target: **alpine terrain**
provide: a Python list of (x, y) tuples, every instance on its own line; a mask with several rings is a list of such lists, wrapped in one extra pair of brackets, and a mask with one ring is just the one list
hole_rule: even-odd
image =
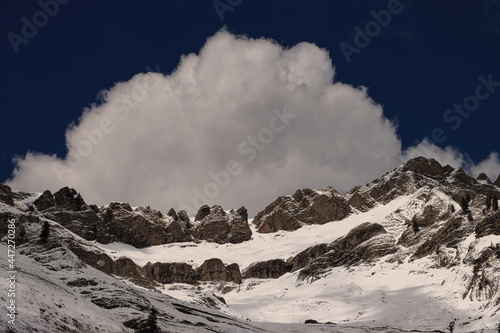
[[(320, 189), (300, 189), (291, 195), (279, 197), (251, 220), (245, 207), (202, 206), (194, 217), (173, 208), (168, 211), (116, 202), (100, 207), (87, 203), (75, 189), (64, 187), (56, 192), (28, 193), (12, 190), (9, 186), (0, 184), (0, 253), (2, 318), (0, 328), (4, 332), (373, 332), (500, 332), (500, 209), (500, 176), (494, 183), (483, 173), (475, 179), (461, 169), (439, 164), (436, 160), (416, 157), (368, 184), (340, 193), (330, 186)], [(9, 250), (15, 242), (15, 256), (8, 256)], [(15, 281), (9, 277), (15, 263)], [(15, 311), (6, 308), (15, 299)], [(7, 295), (14, 287), (15, 297)]]

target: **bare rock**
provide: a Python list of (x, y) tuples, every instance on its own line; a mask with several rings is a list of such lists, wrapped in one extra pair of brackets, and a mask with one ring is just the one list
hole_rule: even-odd
[(500, 210), (492, 215), (487, 217), (477, 224), (475, 228), (476, 237), (478, 238), (483, 237), (489, 235), (500, 235)]
[(144, 268), (151, 277), (156, 281), (160, 283), (166, 284), (173, 283), (178, 283), (195, 284), (195, 275), (192, 266), (186, 263), (177, 262), (175, 263), (163, 263), (147, 264)]
[(259, 262), (253, 264), (243, 271), (243, 278), (248, 278), (271, 279), (269, 278), (275, 279), (291, 271), (291, 265), (286, 263), (283, 259), (273, 259), (270, 260)]
[(177, 220), (172, 222), (171, 222), (169, 226), (165, 229), (166, 235), (165, 243), (184, 242), (190, 241), (192, 237), (190, 237), (184, 233), (184, 231), (178, 221)]
[(207, 216), (211, 213), (210, 207), (207, 205), (203, 205), (198, 211), (195, 217), (195, 221), (201, 221)]
[(202, 265), (195, 270), (195, 276), (196, 280), (201, 281), (221, 281), (230, 282), (241, 283), (241, 275), (239, 271), (239, 266), (236, 264), (232, 264), (232, 266), (228, 269), (221, 260), (217, 258), (213, 258), (204, 261)]
[(488, 183), (488, 184), (492, 184), (492, 183), (488, 176), (484, 173), (480, 173), (476, 179), (479, 181), (484, 181)]
[(34, 204), (38, 211), (42, 212), (50, 208), (55, 206), (55, 199), (51, 192), (49, 190), (45, 190), (34, 202)]
[(172, 217), (174, 221), (177, 221), (179, 218), (175, 210), (173, 209), (175, 208), (171, 208), (167, 214), (167, 216), (168, 216)]
[(7, 185), (0, 183), (0, 202), (2, 202), (8, 205), (13, 206), (14, 206), (14, 202), (11, 188)]
[(330, 221), (341, 220), (351, 213), (351, 207), (344, 197), (338, 194), (332, 187), (317, 191), (309, 189), (304, 189), (296, 191), (292, 196), (282, 196), (265, 208), (262, 212), (258, 213), (253, 222), (257, 227), (258, 231), (264, 233), (275, 232), (279, 230), (284, 230), (291, 231), (296, 230), (304, 224), (323, 224)]

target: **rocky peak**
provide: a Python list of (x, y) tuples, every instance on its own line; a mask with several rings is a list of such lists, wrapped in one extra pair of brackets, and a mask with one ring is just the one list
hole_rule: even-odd
[(445, 176), (445, 170), (440, 163), (435, 160), (431, 158), (426, 158), (419, 156), (421, 157), (416, 157), (409, 160), (401, 166), (402, 171), (412, 171), (416, 173), (424, 175), (428, 177), (433, 178), (440, 179)]
[(500, 174), (496, 180), (495, 179), (494, 185), (499, 186), (500, 188)]
[(480, 173), (476, 179), (479, 181), (484, 181), (489, 184), (493, 184), (492, 183), (488, 176), (484, 173)]
[(34, 202), (35, 207), (40, 211), (43, 211), (55, 206), (55, 199), (51, 192), (49, 190), (45, 190)]
[(74, 211), (79, 211), (89, 209), (83, 198), (75, 189), (67, 187), (63, 187), (58, 191), (54, 195), (54, 199), (55, 203), (58, 207)]
[(12, 197), (12, 192), (11, 188), (7, 185), (0, 183), (0, 202), (6, 203), (7, 204), (11, 206), (14, 206), (13, 195)]
[(172, 217), (174, 221), (177, 221), (179, 218), (175, 210), (173, 209), (175, 208), (172, 208), (168, 211), (167, 216), (168, 216)]
[(208, 205), (204, 205), (202, 206), (201, 206), (197, 213), (195, 217), (195, 221), (202, 221), (206, 216), (210, 215), (211, 211), (209, 206)]

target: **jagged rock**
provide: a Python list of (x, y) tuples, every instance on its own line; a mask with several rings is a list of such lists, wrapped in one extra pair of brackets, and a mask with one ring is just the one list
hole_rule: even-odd
[(165, 229), (166, 235), (165, 243), (184, 242), (190, 241), (191, 239), (192, 238), (185, 234), (181, 226), (177, 220), (171, 222), (169, 226)]
[(495, 181), (494, 184), (494, 185), (499, 186), (500, 186), (500, 174)]
[(475, 229), (476, 237), (478, 238), (483, 237), (489, 235), (500, 235), (500, 210), (492, 215), (487, 217), (476, 225)]
[(217, 258), (205, 260), (201, 266), (195, 269), (195, 279), (199, 281), (223, 281), (230, 282), (241, 283), (241, 275), (239, 271), (239, 267), (236, 263), (232, 265), (228, 271), (228, 269), (221, 260)]
[(211, 213), (210, 207), (207, 205), (203, 205), (198, 211), (195, 217), (195, 221), (200, 221), (202, 220)]
[(360, 211), (365, 212), (372, 208), (373, 208), (376, 203), (376, 202), (371, 196), (366, 193), (360, 191), (361, 187), (357, 186), (350, 191), (349, 191), (348, 195), (350, 195), (349, 204), (351, 206), (359, 210)]
[(101, 207), (99, 215), (105, 222), (108, 229), (117, 241), (129, 244), (135, 247), (140, 248), (156, 245), (165, 244), (167, 235), (165, 231), (166, 224), (161, 217), (156, 214), (152, 213), (147, 218), (138, 212), (133, 211), (129, 204), (125, 203), (118, 203), (114, 202), (105, 207)]
[(467, 174), (463, 169), (459, 168), (450, 176), (451, 180), (451, 183), (455, 185), (462, 185), (471, 186), (477, 183), (477, 180)]
[(354, 228), (345, 236), (329, 244), (327, 248), (328, 252), (310, 261), (302, 270), (299, 274), (299, 279), (304, 279), (309, 278), (318, 279), (328, 269), (332, 267), (355, 265), (391, 254), (397, 251), (395, 240), (391, 235), (386, 233), (385, 229), (380, 224), (366, 222)]
[[(212, 207), (205, 206), (201, 207), (197, 215), (197, 223), (192, 233), (194, 238), (222, 244), (229, 242), (234, 243), (239, 243), (251, 239), (251, 231), (247, 223), (242, 216), (233, 211), (231, 211), (229, 215), (223, 210), (221, 206), (216, 205)], [(200, 216), (204, 217), (199, 220)]]
[(88, 207), (80, 194), (76, 192), (74, 188), (64, 187), (57, 191), (54, 195), (55, 204), (60, 208), (62, 208), (73, 211), (77, 211), (84, 210), (88, 209)]
[(330, 221), (341, 220), (351, 213), (351, 208), (347, 200), (331, 187), (319, 191), (315, 191), (310, 189), (304, 189), (296, 191), (292, 196), (284, 196), (280, 197), (261, 212), (257, 214), (253, 222), (257, 226), (257, 230), (262, 233), (275, 232), (279, 230), (293, 231), (299, 228), (304, 224), (323, 224)]
[(175, 208), (171, 208), (167, 214), (167, 216), (169, 216), (173, 218), (175, 222), (176, 221), (179, 219), (179, 218), (175, 210), (173, 209)]
[(422, 244), (414, 253), (413, 258), (417, 259), (428, 255), (434, 251), (436, 251), (441, 245), (445, 245), (449, 242), (453, 240), (453, 236), (454, 232), (462, 226), (463, 220), (461, 217), (454, 217), (448, 221), (429, 239)]
[(286, 263), (283, 259), (273, 259), (270, 260), (259, 262), (253, 264), (243, 271), (243, 278), (253, 278), (268, 279), (270, 278), (275, 279), (291, 271), (291, 265)]
[(250, 228), (248, 224), (248, 216), (247, 211), (245, 207), (241, 207), (236, 213), (232, 209), (228, 217), (229, 221), (228, 220), (230, 230), (227, 238), (230, 243), (237, 244), (251, 239), (252, 233)]
[(34, 202), (34, 204), (38, 211), (44, 211), (50, 208), (55, 206), (55, 199), (51, 192), (49, 190), (45, 190)]
[(173, 263), (158, 263), (153, 264), (147, 264), (144, 268), (150, 275), (154, 280), (160, 283), (166, 284), (173, 283), (179, 283), (194, 284), (196, 280), (195, 281), (195, 276), (194, 271), (191, 265), (184, 263), (179, 262)]
[(489, 184), (492, 184), (491, 180), (489, 178), (485, 173), (480, 173), (476, 179), (479, 181), (485, 181)]
[(178, 212), (177, 215), (179, 219), (179, 224), (180, 222), (183, 227), (183, 228), (187, 229), (191, 228), (191, 224), (190, 219), (186, 211), (182, 210)]
[(294, 257), (290, 260), (291, 268), (291, 272), (297, 271), (297, 270), (301, 269), (309, 264), (313, 260), (318, 257), (330, 251), (329, 244), (324, 243), (322, 244), (316, 245), (308, 248), (299, 253)]
[(498, 277), (498, 268), (500, 264), (500, 247), (498, 243), (495, 247), (488, 247), (483, 249), (475, 259), (474, 257), (472, 261), (473, 267), (473, 274), (463, 295), (463, 299), (468, 298), (472, 301), (479, 301), (496, 303), (496, 305), (500, 304), (500, 298), (494, 299), (500, 289), (500, 280)]
[(13, 206), (14, 206), (14, 202), (11, 188), (7, 185), (0, 183), (0, 202), (2, 202), (8, 205)]
[(435, 160), (431, 158), (420, 157), (416, 157), (406, 162), (403, 166), (402, 171), (412, 171), (416, 173), (424, 175), (431, 178), (440, 179), (445, 175), (445, 169)]
[(104, 222), (91, 207), (87, 205), (82, 197), (76, 190), (64, 187), (53, 195), (49, 191), (45, 191), (34, 203), (38, 210), (41, 211), (43, 217), (50, 219), (59, 223), (74, 233), (87, 240), (96, 240), (101, 243), (105, 244), (113, 241), (113, 237)]

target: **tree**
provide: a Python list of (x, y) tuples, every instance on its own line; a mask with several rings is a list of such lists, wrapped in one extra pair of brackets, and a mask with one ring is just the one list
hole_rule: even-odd
[(466, 198), (462, 196), (460, 204), (461, 207), (463, 212), (467, 212), (469, 210), (468, 203), (467, 199)]
[(473, 217), (470, 210), (469, 209), (468, 216), (468, 221), (473, 221)]
[(42, 228), (42, 230), (40, 235), (40, 239), (44, 242), (46, 242), (49, 236), (50, 230), (50, 226), (48, 222), (46, 220)]
[(145, 333), (156, 333), (160, 332), (160, 328), (158, 327), (157, 320), (157, 311), (155, 307), (152, 307), (152, 308), (148, 317), (146, 326), (144, 332)]
[(493, 195), (492, 202), (492, 209), (495, 211), (499, 210), (498, 209), (498, 199), (496, 195), (494, 197)]
[(453, 204), (449, 204), (449, 208), (451, 213), (454, 213), (455, 212), (455, 208)]

